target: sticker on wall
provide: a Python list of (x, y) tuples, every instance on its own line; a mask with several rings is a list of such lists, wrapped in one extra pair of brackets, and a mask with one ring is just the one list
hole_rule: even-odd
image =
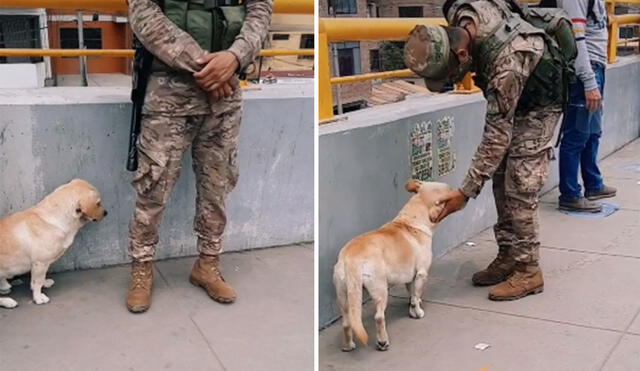
[(428, 181), (433, 179), (433, 150), (432, 145), (433, 141), (432, 126), (432, 121), (427, 122), (422, 122), (415, 125), (410, 134), (411, 146), (411, 158), (412, 178), (423, 181)]
[(453, 149), (452, 140), (455, 128), (453, 117), (449, 116), (446, 116), (436, 122), (436, 146), (438, 162), (438, 177), (450, 174), (455, 170), (456, 157), (455, 152)]

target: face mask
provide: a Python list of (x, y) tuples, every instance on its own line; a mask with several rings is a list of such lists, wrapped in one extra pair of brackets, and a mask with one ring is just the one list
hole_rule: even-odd
[(453, 83), (457, 83), (461, 81), (471, 69), (473, 62), (473, 61), (470, 55), (468, 59), (465, 63), (458, 65), (456, 73), (452, 80)]

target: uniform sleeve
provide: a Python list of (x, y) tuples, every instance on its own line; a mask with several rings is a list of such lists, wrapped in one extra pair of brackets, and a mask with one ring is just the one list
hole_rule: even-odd
[(172, 68), (187, 71), (192, 73), (198, 71), (202, 68), (195, 60), (207, 54), (189, 34), (179, 28), (165, 16), (157, 3), (151, 0), (128, 0), (129, 18), (132, 30), (143, 46), (159, 59)]
[(228, 50), (236, 56), (240, 66), (240, 70), (242, 70), (252, 63), (257, 58), (264, 40), (268, 34), (270, 25), (273, 6), (273, 0), (249, 0), (246, 5), (246, 15), (244, 23), (239, 34), (236, 38), (234, 42)]
[(562, 8), (567, 12), (573, 24), (573, 30), (577, 44), (578, 54), (574, 66), (578, 77), (582, 82), (587, 92), (598, 88), (595, 76), (591, 66), (585, 38), (588, 9), (588, 0), (566, 0), (561, 3)]
[(530, 71), (518, 66), (526, 65), (525, 58), (530, 58), (529, 53), (517, 52), (502, 58), (496, 63), (497, 67), (488, 84), (485, 96), (487, 100), (487, 111), (484, 132), (480, 145), (472, 159), (472, 163), (460, 189), (463, 194), (471, 199), (477, 197), (486, 181), (491, 178), (503, 159), (512, 140), (513, 125), (516, 108)]

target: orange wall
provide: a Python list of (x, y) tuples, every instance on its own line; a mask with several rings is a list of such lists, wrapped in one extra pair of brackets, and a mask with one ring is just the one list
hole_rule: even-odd
[[(102, 28), (102, 49), (131, 49), (129, 23), (104, 22), (84, 22), (84, 28)], [(88, 73), (130, 73), (130, 59), (118, 57), (87, 57), (87, 67)], [(52, 58), (52, 67), (54, 75), (75, 74), (79, 74), (79, 63), (78, 58)], [(49, 22), (49, 36), (50, 48), (60, 48), (60, 28), (77, 28), (76, 22)]]

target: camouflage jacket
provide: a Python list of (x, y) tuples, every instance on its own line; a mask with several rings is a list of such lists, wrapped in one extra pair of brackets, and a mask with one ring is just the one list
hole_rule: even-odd
[[(144, 47), (173, 70), (165, 72), (154, 72), (150, 77), (145, 98), (144, 113), (159, 113), (180, 116), (207, 114), (211, 113), (209, 94), (198, 87), (192, 75), (203, 67), (194, 61), (207, 54), (189, 34), (179, 28), (164, 16), (158, 0), (128, 0), (130, 25), (133, 31)], [(272, 15), (273, 0), (247, 0), (246, 7), (247, 11), (245, 21), (239, 35), (228, 50), (236, 56), (242, 70), (255, 60), (268, 33)]]
[[(536, 36), (525, 37), (517, 36), (496, 58), (488, 85), (483, 93), (487, 101), (487, 109), (484, 132), (481, 142), (473, 158), (472, 163), (460, 189), (468, 197), (475, 198), (480, 192), (485, 182), (491, 178), (505, 156), (512, 141), (514, 122), (517, 107), (528, 78), (534, 71), (544, 51), (544, 41), (542, 37)], [(451, 12), (447, 16), (449, 23), (455, 25), (460, 25), (465, 18), (470, 19), (476, 24), (477, 36), (475, 42), (482, 42), (502, 19), (502, 14), (498, 8), (489, 1), (478, 1), (476, 4), (487, 11), (477, 12), (469, 7), (460, 7), (455, 13)], [(478, 60), (484, 56), (478, 55), (472, 55), (474, 60)]]

